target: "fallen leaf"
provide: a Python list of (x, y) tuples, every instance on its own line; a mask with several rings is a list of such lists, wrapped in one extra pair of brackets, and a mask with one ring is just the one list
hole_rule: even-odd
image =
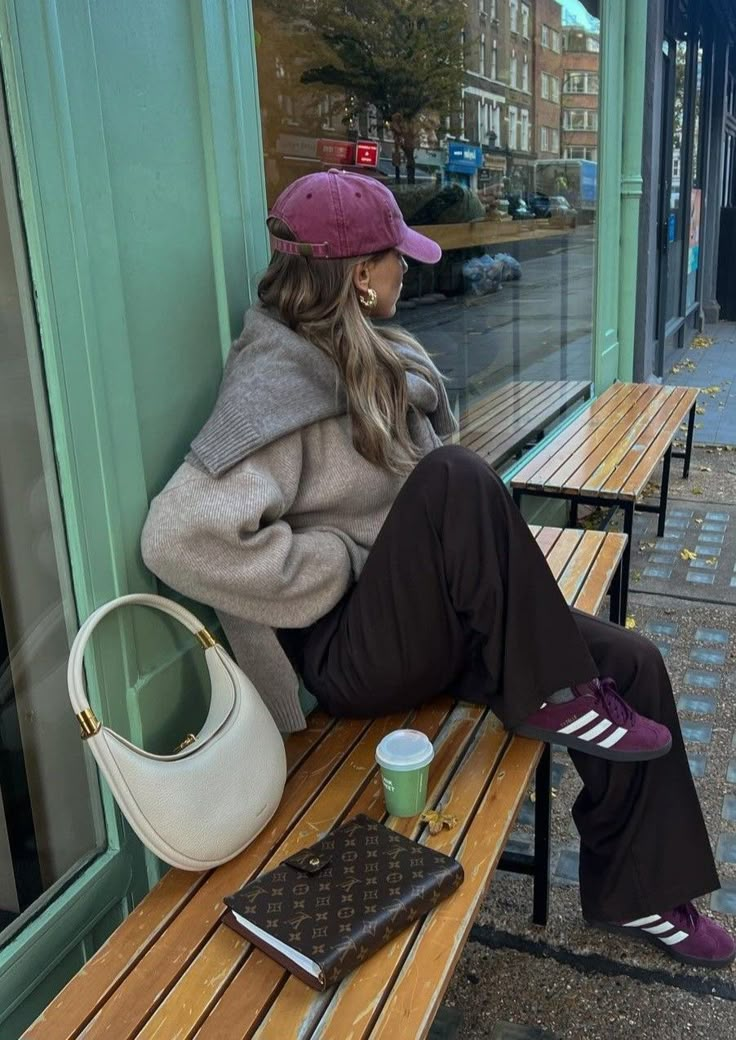
[(435, 810), (425, 810), (420, 817), (420, 821), (428, 823), (430, 834), (435, 835), (439, 833), (443, 828), (451, 829), (457, 825), (457, 817), (454, 815)]
[(629, 614), (626, 618), (625, 625), (626, 629), (634, 629), (637, 627), (635, 617)]
[(704, 518), (695, 518), (694, 521), (694, 523), (700, 525), (704, 522)]
[(701, 466), (697, 469), (702, 472), (712, 472), (712, 467), (708, 466)]
[(631, 573), (631, 581), (638, 584), (641, 580), (642, 575), (640, 571), (636, 570)]
[(722, 389), (720, 385), (712, 385), (705, 388), (701, 388), (700, 392), (712, 396), (719, 393)]
[(691, 342), (691, 346), (697, 349), (704, 349), (710, 347), (714, 341), (712, 337), (701, 335), (696, 335)]
[(705, 561), (708, 565), (712, 566), (716, 566), (718, 562), (718, 558), (716, 557), (709, 557), (711, 558), (706, 558)]
[(699, 405), (695, 408), (695, 413), (700, 415), (705, 414), (705, 408), (706, 407)]
[(698, 495), (698, 496), (703, 494), (703, 489), (699, 487), (693, 487), (691, 490), (693, 495)]
[(641, 542), (639, 546), (640, 550), (643, 551), (654, 549), (656, 544), (655, 542)]
[(697, 553), (691, 550), (685, 548), (680, 551), (679, 556), (684, 560), (693, 560), (697, 558)]

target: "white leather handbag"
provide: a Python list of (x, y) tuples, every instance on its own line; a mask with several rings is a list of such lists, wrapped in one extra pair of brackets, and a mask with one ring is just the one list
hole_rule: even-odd
[[(125, 595), (100, 607), (84, 622), (72, 645), (68, 667), (68, 692), (85, 740), (124, 815), (145, 845), (169, 865), (190, 870), (204, 870), (225, 862), (245, 848), (270, 820), (280, 801), (287, 773), (284, 742), (271, 716), (252, 683), (191, 612), (171, 600), (151, 594)], [(88, 704), (83, 667), (84, 650), (99, 620), (123, 605), (145, 605), (165, 612), (188, 628), (203, 646), (211, 684), (211, 700), (208, 715), (198, 734), (189, 734), (171, 755), (155, 755), (141, 749), (100, 722)]]

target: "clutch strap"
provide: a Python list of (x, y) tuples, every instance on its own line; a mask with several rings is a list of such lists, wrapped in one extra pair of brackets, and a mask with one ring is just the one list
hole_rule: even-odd
[(71, 702), (81, 729), (82, 739), (87, 739), (100, 731), (102, 724), (89, 705), (84, 674), (84, 652), (91, 636), (98, 623), (111, 612), (123, 606), (141, 605), (160, 610), (177, 620), (195, 636), (205, 651), (217, 645), (216, 641), (194, 614), (172, 600), (151, 593), (134, 593), (119, 597), (96, 609), (86, 620), (80, 628), (71, 647), (67, 671), (68, 688)]

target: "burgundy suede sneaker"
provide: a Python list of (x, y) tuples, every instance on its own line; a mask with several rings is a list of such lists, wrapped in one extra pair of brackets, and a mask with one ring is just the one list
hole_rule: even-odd
[(686, 964), (714, 968), (727, 966), (736, 958), (736, 943), (728, 931), (715, 921), (700, 914), (692, 903), (686, 903), (662, 914), (654, 914), (628, 922), (618, 924), (597, 922), (588, 920), (588, 924), (601, 929), (652, 943), (677, 960)]
[(672, 742), (670, 731), (665, 726), (638, 714), (618, 695), (614, 681), (609, 678), (592, 680), (572, 688), (573, 699), (560, 703), (544, 703), (514, 731), (518, 734), (557, 744), (598, 757), (614, 761), (631, 762), (655, 759), (664, 755), (670, 750)]

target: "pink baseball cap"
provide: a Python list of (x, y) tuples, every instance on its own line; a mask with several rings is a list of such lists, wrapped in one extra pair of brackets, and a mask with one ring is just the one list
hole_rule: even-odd
[(271, 235), (272, 247), (277, 251), (289, 254), (320, 258), (345, 258), (374, 254), (393, 248), (418, 261), (433, 264), (441, 258), (442, 250), (434, 241), (408, 227), (391, 191), (374, 178), (342, 170), (331, 170), (306, 175), (293, 182), (278, 197), (268, 215), (286, 223), (297, 240), (292, 242)]

